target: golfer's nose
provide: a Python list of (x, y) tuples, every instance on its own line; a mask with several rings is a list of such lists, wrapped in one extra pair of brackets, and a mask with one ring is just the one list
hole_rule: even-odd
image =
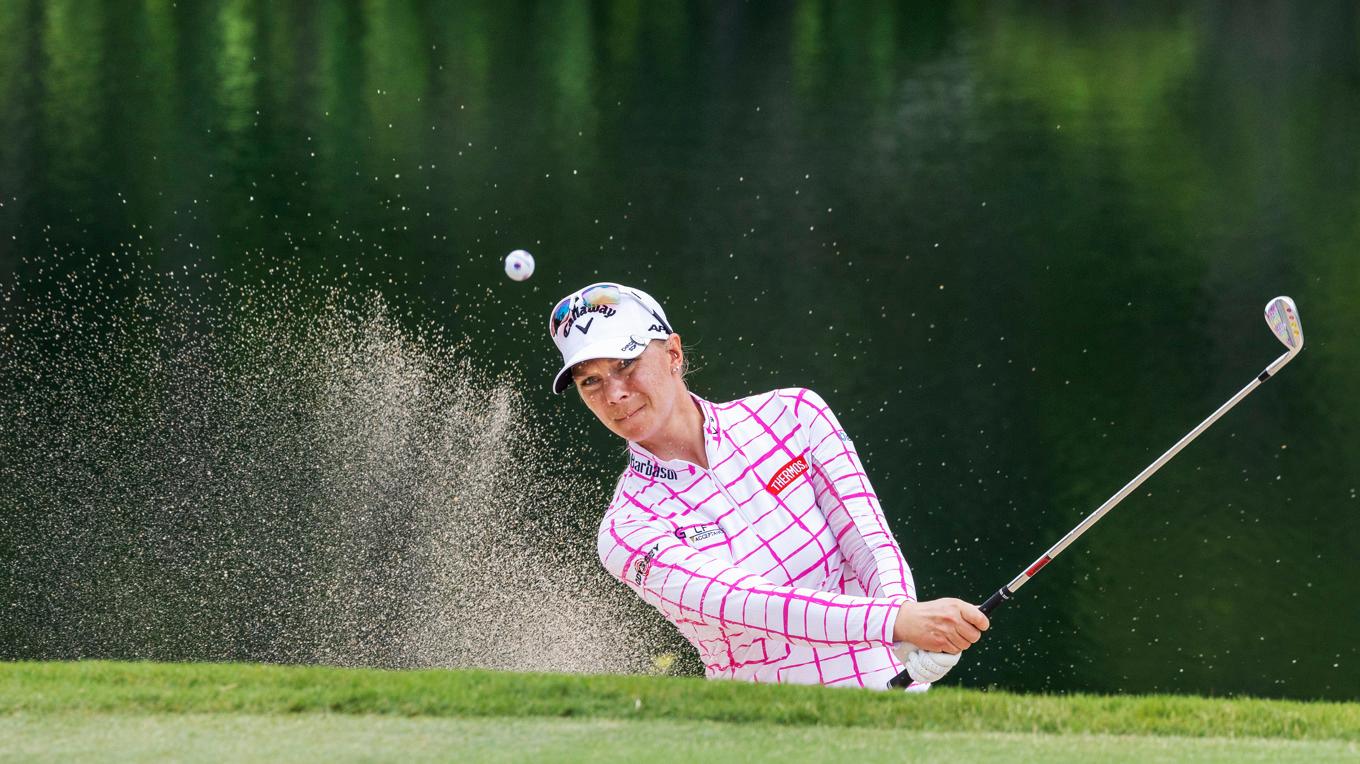
[(611, 374), (606, 375), (602, 383), (604, 387), (604, 391), (607, 401), (611, 403), (618, 403), (626, 401), (631, 394), (625, 381), (619, 375)]

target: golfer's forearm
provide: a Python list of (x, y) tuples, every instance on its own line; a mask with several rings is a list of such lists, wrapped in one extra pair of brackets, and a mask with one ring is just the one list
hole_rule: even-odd
[(862, 645), (873, 644), (890, 645), (898, 612), (905, 598), (875, 598), (830, 594), (814, 590), (772, 586), (763, 584), (748, 588), (739, 584), (724, 591), (715, 586), (693, 612), (703, 618), (747, 631), (762, 632), (770, 637), (795, 644), (818, 645), (839, 644)]
[(914, 643), (919, 640), (924, 625), (919, 613), (913, 610), (913, 603), (899, 609), (896, 615), (892, 629), (894, 642), (905, 642)]
[(601, 560), (607, 570), (673, 621), (688, 620), (767, 635), (771, 639), (814, 646), (832, 644), (891, 644), (894, 624), (905, 597), (883, 598), (829, 593), (811, 589), (777, 585), (755, 574), (668, 540), (668, 536), (652, 532), (645, 526), (614, 526), (601, 541)]

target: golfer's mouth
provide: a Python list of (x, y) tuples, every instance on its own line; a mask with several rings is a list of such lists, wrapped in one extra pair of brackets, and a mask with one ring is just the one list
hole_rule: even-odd
[(636, 414), (644, 408), (645, 408), (645, 404), (644, 404), (633, 411), (627, 414), (623, 417), (615, 419), (614, 421), (619, 422), (626, 421), (632, 418)]

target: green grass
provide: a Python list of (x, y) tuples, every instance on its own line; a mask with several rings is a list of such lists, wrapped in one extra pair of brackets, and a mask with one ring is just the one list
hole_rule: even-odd
[(329, 761), (389, 759), (404, 761), (595, 762), (847, 761), (863, 764), (906, 761), (1091, 762), (1207, 761), (1212, 762), (1315, 762), (1356, 760), (1360, 745), (1339, 741), (1323, 741), (1002, 733), (902, 732), (892, 730), (682, 721), (628, 721), (608, 719), (459, 718), (308, 714), (277, 716), (233, 714), (192, 715), (54, 714), (33, 718), (0, 716), (0, 737), (9, 756), (26, 760), (61, 762), (96, 759), (106, 761)]
[(1321, 761), (1360, 757), (1360, 704), (1161, 696), (1045, 696), (940, 688), (923, 695), (715, 682), (692, 678), (534, 674), (476, 671), (404, 671), (247, 665), (79, 662), (0, 664), (0, 758), (59, 761), (93, 756), (109, 760), (229, 760), (450, 759), (485, 761), (548, 760), (848, 760), (1070, 760)]

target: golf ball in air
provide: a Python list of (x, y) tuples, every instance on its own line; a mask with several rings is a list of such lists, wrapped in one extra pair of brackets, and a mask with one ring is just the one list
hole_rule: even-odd
[(525, 250), (518, 249), (509, 253), (505, 259), (505, 271), (508, 277), (516, 281), (522, 281), (531, 277), (534, 271), (535, 265), (533, 256)]

